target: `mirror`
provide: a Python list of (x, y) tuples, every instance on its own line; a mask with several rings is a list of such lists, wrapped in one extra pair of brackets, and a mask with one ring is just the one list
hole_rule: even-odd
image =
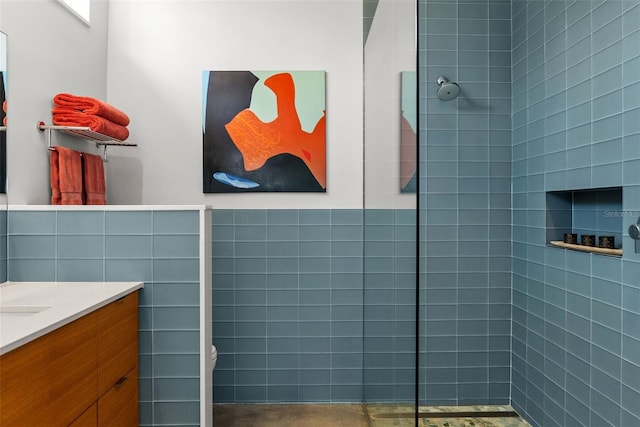
[(2, 105), (2, 109), (0, 109), (0, 191), (0, 273), (0, 282), (7, 282), (7, 207), (6, 186), (6, 123), (7, 125), (6, 114), (7, 107), (6, 98), (7, 59), (7, 34), (0, 32), (0, 105)]
[(365, 166), (364, 205), (366, 209), (416, 209), (416, 121), (416, 0), (364, 2), (364, 23), (364, 126)]
[(2, 109), (0, 111), (0, 193), (6, 193), (6, 146), (7, 108), (6, 90), (7, 70), (7, 48), (7, 34), (0, 32), (0, 71), (1, 75), (0, 82), (0, 105), (2, 105)]

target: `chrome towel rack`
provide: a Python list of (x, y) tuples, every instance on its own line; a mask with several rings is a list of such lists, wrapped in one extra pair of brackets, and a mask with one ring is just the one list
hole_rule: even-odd
[(138, 144), (125, 142), (97, 132), (93, 131), (88, 127), (65, 126), (55, 125), (47, 125), (45, 122), (41, 121), (37, 123), (37, 129), (41, 132), (47, 132), (47, 142), (49, 150), (53, 149), (52, 139), (51, 135), (52, 131), (58, 131), (93, 142), (99, 147), (103, 147), (103, 161), (108, 163), (107, 152), (107, 146), (113, 146), (134, 147)]

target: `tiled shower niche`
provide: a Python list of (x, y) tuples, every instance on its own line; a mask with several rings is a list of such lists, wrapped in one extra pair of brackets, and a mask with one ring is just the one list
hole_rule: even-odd
[(578, 237), (578, 244), (582, 235), (596, 235), (596, 246), (598, 246), (598, 236), (609, 235), (615, 237), (615, 248), (622, 248), (623, 213), (622, 208), (622, 187), (618, 187), (546, 192), (546, 239), (547, 243), (554, 241), (563, 241), (564, 233), (576, 233)]

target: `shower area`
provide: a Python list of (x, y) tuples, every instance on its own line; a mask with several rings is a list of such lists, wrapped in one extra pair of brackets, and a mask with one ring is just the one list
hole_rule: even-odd
[[(362, 426), (419, 425), (421, 420), (444, 419), (433, 411), (465, 412), (456, 416), (474, 417), (490, 410), (511, 422), (515, 413), (510, 412), (511, 278), (511, 0), (364, 0), (364, 182), (362, 210), (214, 210), (213, 340), (219, 352), (214, 378), (214, 426), (247, 425), (246, 410), (256, 418), (287, 417), (276, 411), (291, 403), (298, 415), (311, 405), (323, 404), (325, 414), (345, 405), (360, 405), (368, 421)], [(249, 232), (265, 236), (266, 246), (250, 241)], [(241, 265), (229, 255), (244, 253)], [(233, 412), (232, 408), (245, 407), (245, 413)]]

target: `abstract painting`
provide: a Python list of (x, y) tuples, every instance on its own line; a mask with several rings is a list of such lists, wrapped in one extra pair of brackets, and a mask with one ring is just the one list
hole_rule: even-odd
[(417, 111), (416, 102), (417, 86), (416, 71), (406, 71), (401, 73), (401, 109), (400, 144), (400, 185), (401, 193), (416, 193), (417, 154), (416, 149)]
[(325, 71), (203, 71), (203, 193), (278, 192), (326, 192), (326, 140)]

